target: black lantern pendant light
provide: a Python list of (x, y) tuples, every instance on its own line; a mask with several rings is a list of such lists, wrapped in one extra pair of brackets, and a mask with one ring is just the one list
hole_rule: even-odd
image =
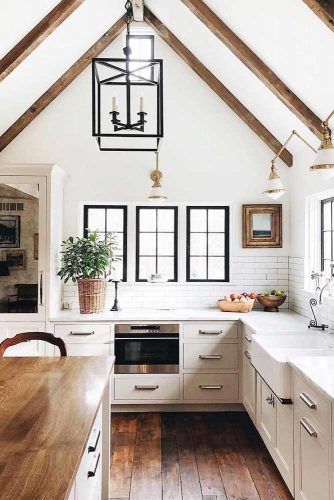
[(160, 139), (163, 135), (163, 61), (159, 59), (132, 59), (130, 45), (130, 25), (133, 20), (132, 2), (128, 0), (125, 5), (126, 13), (125, 19), (126, 29), (126, 45), (123, 50), (126, 59), (112, 58), (96, 58), (92, 60), (92, 108), (93, 134), (101, 151), (157, 151)]

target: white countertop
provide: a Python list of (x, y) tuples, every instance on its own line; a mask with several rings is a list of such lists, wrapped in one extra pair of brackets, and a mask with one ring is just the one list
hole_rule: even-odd
[(290, 365), (304, 378), (316, 387), (321, 392), (326, 396), (334, 400), (334, 356), (306, 356), (297, 358), (290, 361)]
[(166, 321), (237, 321), (239, 320), (253, 330), (257, 332), (262, 332), (269, 331), (277, 333), (287, 331), (291, 332), (296, 331), (305, 331), (309, 322), (307, 318), (294, 312), (287, 310), (282, 310), (278, 313), (272, 313), (260, 311), (252, 311), (248, 313), (226, 313), (214, 308), (180, 309), (177, 308), (169, 310), (149, 309), (127, 309), (117, 312), (107, 312), (96, 314), (82, 314), (77, 310), (65, 310), (50, 318), (51, 322), (122, 322), (153, 321), (157, 322)]

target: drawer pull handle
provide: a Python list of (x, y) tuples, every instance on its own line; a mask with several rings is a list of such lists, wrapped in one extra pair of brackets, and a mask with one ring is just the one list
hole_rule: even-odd
[(250, 355), (249, 351), (245, 350), (244, 353), (247, 359), (251, 360), (251, 353)]
[(199, 359), (206, 360), (218, 360), (223, 358), (223, 356), (221, 355), (199, 355)]
[(223, 387), (223, 385), (199, 385), (199, 388), (202, 390), (221, 390)]
[(300, 421), (300, 423), (302, 426), (311, 437), (313, 437), (317, 438), (317, 433), (315, 429), (311, 426), (305, 418), (302, 418)]
[(223, 330), (199, 330), (199, 334), (203, 334), (203, 335), (207, 334), (210, 335), (208, 334), (218, 335), (223, 333)]
[(266, 397), (266, 400), (268, 404), (274, 407), (275, 403), (275, 400), (272, 394), (270, 396)]
[[(97, 436), (94, 444), (93, 445), (89, 445), (88, 448), (88, 453), (95, 452), (97, 448), (100, 437), (101, 431), (100, 433), (100, 429), (97, 434)], [(94, 430), (97, 431), (97, 429)]]
[(90, 478), (95, 476), (96, 474), (96, 473), (100, 458), (100, 453), (99, 453), (95, 462), (95, 464), (93, 468), (88, 470), (87, 477)]
[(135, 389), (138, 390), (155, 390), (159, 388), (159, 385), (135, 385)]
[(85, 332), (80, 332), (70, 331), (70, 335), (79, 336), (90, 336), (95, 334), (95, 331)]
[(252, 342), (251, 338), (247, 335), (245, 335), (245, 340), (250, 343)]
[(317, 406), (303, 391), (300, 395), (300, 399), (304, 402), (307, 407), (311, 409), (317, 409)]

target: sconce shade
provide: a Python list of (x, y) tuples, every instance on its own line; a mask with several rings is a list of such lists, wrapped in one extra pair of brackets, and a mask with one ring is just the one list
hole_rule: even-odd
[(285, 192), (285, 189), (280, 178), (279, 172), (276, 168), (274, 161), (272, 161), (272, 163), (270, 175), (268, 180), (267, 189), (262, 193), (264, 194), (271, 198), (271, 199), (276, 200), (282, 196)]
[(333, 145), (330, 147), (323, 148), (322, 144), (317, 152), (310, 168), (310, 172), (321, 172), (326, 180), (334, 176), (334, 149)]
[(153, 186), (149, 195), (148, 198), (149, 201), (157, 203), (161, 203), (165, 201), (167, 198), (167, 197), (164, 193), (161, 186)]

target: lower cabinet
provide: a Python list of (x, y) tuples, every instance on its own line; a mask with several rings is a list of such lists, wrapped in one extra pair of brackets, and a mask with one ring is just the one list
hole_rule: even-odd
[(180, 383), (179, 376), (174, 377), (162, 376), (137, 375), (129, 378), (115, 378), (114, 382), (115, 386), (115, 393), (114, 397), (116, 402), (120, 402), (123, 400), (133, 400), (133, 402), (141, 402), (149, 400), (162, 401), (177, 401), (180, 397)]
[(243, 356), (243, 403), (248, 413), (254, 424), (256, 424), (256, 371), (251, 362), (251, 355), (249, 351), (245, 349)]
[(294, 420), (295, 452), (295, 498), (298, 500), (330, 500), (330, 440), (320, 432), (315, 424), (304, 417), (302, 412), (296, 409)]
[[(53, 354), (53, 346), (42, 341), (34, 340), (9, 347), (5, 352), (5, 356), (44, 356)], [(44, 322), (0, 322), (0, 343), (7, 338), (14, 337), (17, 333), (32, 332), (45, 332), (46, 326)]]
[(99, 324), (87, 323), (73, 324), (69, 323), (67, 324), (55, 324), (54, 329), (55, 336), (62, 338), (66, 344), (67, 352), (69, 356), (108, 356), (113, 354), (113, 344), (110, 324)]
[(238, 378), (239, 378), (238, 374), (225, 374), (184, 374), (184, 400), (208, 401), (221, 402), (234, 402), (238, 400), (239, 396)]
[(282, 404), (264, 381), (257, 374), (257, 427), (260, 434), (279, 470), (289, 489), (293, 493), (294, 489), (293, 446), (293, 405), (287, 404)]

